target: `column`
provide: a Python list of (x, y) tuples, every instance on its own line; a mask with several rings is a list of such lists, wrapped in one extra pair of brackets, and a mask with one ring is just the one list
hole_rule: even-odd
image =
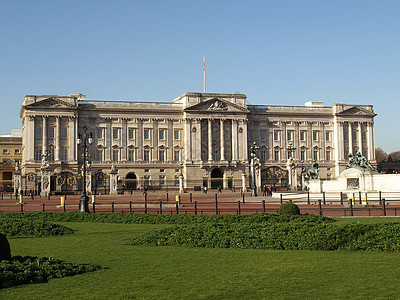
[(36, 143), (35, 142), (35, 117), (33, 116), (27, 116), (29, 117), (25, 117), (24, 131), (23, 135), (24, 141), (23, 146), (25, 147), (23, 153), (22, 151), (23, 157), (23, 161), (34, 161), (34, 155)]
[(208, 160), (211, 161), (212, 161), (212, 127), (212, 120), (210, 119), (208, 119)]
[(59, 161), (60, 160), (61, 146), (61, 133), (60, 118), (62, 117), (57, 116), (56, 119), (55, 137), (55, 145), (56, 143), (55, 152), (55, 161)]
[(127, 161), (127, 124), (127, 120), (126, 118), (122, 118), (122, 123), (121, 142), (120, 147), (121, 145), (121, 151), (120, 158), (121, 156), (121, 161)]
[(349, 148), (349, 154), (354, 154), (353, 151), (353, 147), (352, 130), (352, 123), (348, 122), (348, 132)]
[(279, 159), (282, 161), (286, 161), (288, 157), (287, 152), (287, 134), (286, 130), (287, 130), (286, 126), (286, 122), (285, 121), (281, 121), (283, 122), (280, 122), (281, 126), (281, 139), (282, 157)]
[(185, 160), (187, 161), (191, 161), (192, 159), (192, 153), (191, 126), (191, 119), (187, 118), (185, 119), (184, 130), (184, 134)]
[(136, 119), (137, 123), (137, 132), (136, 136), (137, 142), (137, 150), (136, 157), (138, 161), (142, 161), (143, 159), (143, 123), (141, 118), (137, 118), (139, 119)]
[(220, 160), (223, 161), (225, 160), (225, 155), (224, 138), (224, 120), (222, 119), (220, 119), (220, 153)]
[(367, 141), (368, 155), (367, 159), (370, 160), (374, 160), (374, 149), (375, 149), (373, 141), (373, 123), (369, 123), (368, 121), (367, 126)]
[(243, 119), (242, 121), (241, 119), (242, 130), (241, 139), (240, 139), (242, 142), (239, 159), (242, 161), (248, 162), (248, 142), (247, 123), (247, 119)]
[(105, 161), (111, 161), (112, 157), (112, 150), (113, 152), (112, 145), (112, 128), (111, 124), (112, 120), (111, 118), (106, 118), (106, 122), (105, 137), (104, 135), (105, 143), (104, 156)]
[(312, 142), (313, 134), (312, 129), (313, 131), (312, 122), (308, 122), (307, 141), (307, 148), (308, 148), (306, 152), (309, 152), (307, 153), (306, 154), (306, 160), (313, 160), (313, 155)]
[(232, 161), (236, 161), (237, 159), (237, 152), (238, 142), (237, 125), (237, 120), (232, 119), (232, 127), (231, 125), (232, 133), (231, 145), (232, 153)]
[(75, 142), (75, 119), (77, 118), (73, 117), (68, 117), (68, 160), (71, 161), (76, 161), (76, 148), (77, 144)]
[(192, 119), (193, 124), (192, 125), (192, 138), (191, 136), (193, 150), (192, 148), (192, 160), (199, 162), (201, 161), (201, 119), (195, 118), (197, 119)]
[(321, 150), (320, 153), (319, 160), (325, 160), (326, 158), (326, 141), (325, 126), (324, 122), (320, 122), (320, 134), (319, 141)]
[(159, 158), (157, 157), (159, 156), (158, 149), (159, 151), (158, 146), (159, 135), (158, 128), (158, 119), (152, 119), (153, 125), (153, 129), (152, 146), (153, 150), (152, 161), (158, 161)]
[(42, 119), (42, 155), (44, 155), (47, 148), (47, 135), (48, 137), (47, 130), (47, 116), (43, 116)]
[(167, 150), (166, 148), (167, 153), (166, 153), (168, 161), (173, 161), (174, 159), (174, 152), (173, 143), (174, 139), (173, 134), (174, 134), (173, 125), (173, 119), (167, 119), (166, 121), (168, 122), (167, 141)]
[(360, 122), (358, 122), (358, 151), (362, 154), (363, 154), (362, 147), (362, 123)]

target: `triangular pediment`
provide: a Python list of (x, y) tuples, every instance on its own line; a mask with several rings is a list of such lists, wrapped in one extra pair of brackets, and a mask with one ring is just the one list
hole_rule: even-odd
[(201, 111), (209, 113), (214, 112), (247, 112), (249, 111), (245, 108), (238, 105), (222, 99), (218, 98), (214, 98), (197, 104), (192, 106), (185, 109), (185, 111), (189, 111), (194, 112), (194, 111), (199, 112)]
[(50, 97), (30, 104), (25, 107), (28, 108), (43, 108), (60, 109), (67, 108), (71, 109), (72, 108), (76, 108), (76, 106), (72, 104), (60, 99), (56, 97)]
[(337, 114), (340, 115), (347, 115), (345, 116), (354, 115), (360, 115), (375, 116), (375, 114), (374, 113), (363, 108), (358, 106), (354, 106), (352, 107), (347, 109)]

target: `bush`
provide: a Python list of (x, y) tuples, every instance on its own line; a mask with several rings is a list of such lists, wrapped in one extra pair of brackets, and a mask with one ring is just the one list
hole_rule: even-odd
[(47, 236), (69, 234), (73, 233), (73, 230), (64, 226), (35, 218), (29, 218), (21, 217), (23, 218), (2, 217), (0, 220), (0, 232), (8, 236)]
[(281, 205), (279, 209), (279, 214), (282, 215), (300, 215), (300, 211), (299, 207), (295, 204), (291, 202), (286, 202)]
[(11, 254), (10, 245), (5, 235), (4, 235), (0, 233), (0, 261), (3, 260), (10, 260), (11, 258)]

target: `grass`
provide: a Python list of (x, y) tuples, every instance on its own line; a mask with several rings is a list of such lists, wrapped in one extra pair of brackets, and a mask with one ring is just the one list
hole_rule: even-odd
[[(13, 255), (52, 256), (69, 262), (99, 264), (108, 269), (70, 277), (51, 280), (47, 283), (21, 286), (0, 291), (0, 299), (190, 299), (295, 299), (299, 298), (314, 299), (329, 298), (376, 299), (396, 299), (400, 293), (400, 253), (330, 251), (276, 251), (256, 250), (129, 246), (126, 240), (133, 236), (164, 225), (109, 224), (105, 223), (60, 223), (75, 230), (75, 235), (33, 238), (9, 238)], [(389, 220), (385, 218), (353, 218), (352, 222), (380, 222)], [(338, 222), (349, 222), (346, 218)]]

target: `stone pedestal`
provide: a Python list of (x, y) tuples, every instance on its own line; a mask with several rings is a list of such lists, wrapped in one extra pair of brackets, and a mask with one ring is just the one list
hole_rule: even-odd
[(184, 177), (181, 173), (179, 176), (179, 193), (184, 193), (184, 188), (183, 181)]
[(115, 168), (115, 166), (112, 166), (112, 168), (110, 172), (110, 195), (116, 195), (118, 192), (118, 177), (117, 179), (118, 172)]
[(51, 169), (49, 168), (42, 168), (41, 171), (41, 197), (47, 197), (50, 193), (50, 181)]
[(15, 195), (17, 191), (19, 193), (22, 188), (22, 177), (21, 172), (20, 170), (16, 170), (14, 174), (14, 193)]

